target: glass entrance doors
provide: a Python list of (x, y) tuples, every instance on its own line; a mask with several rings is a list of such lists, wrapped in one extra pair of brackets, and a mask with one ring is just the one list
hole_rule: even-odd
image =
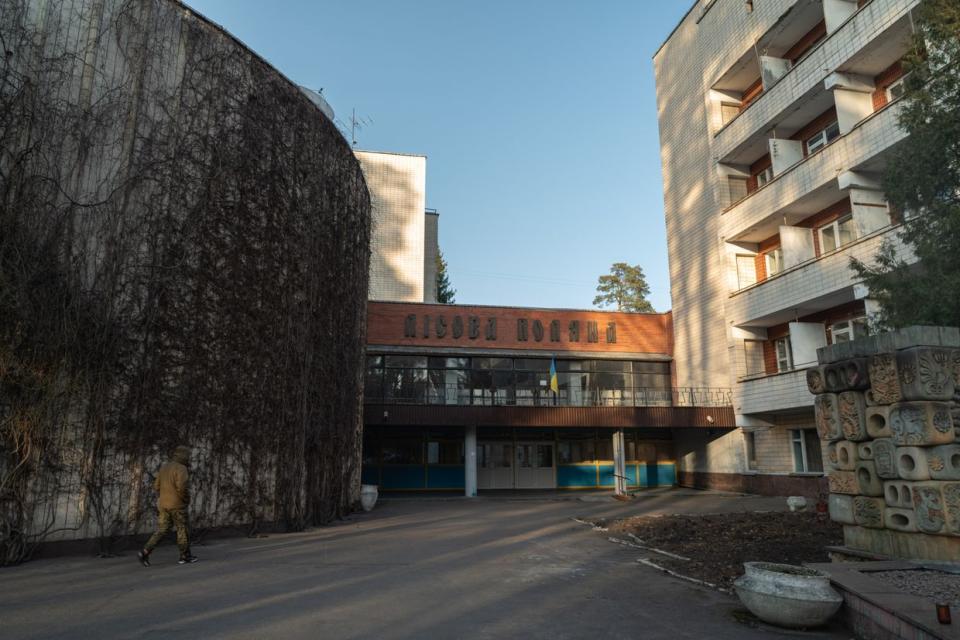
[(513, 450), (513, 444), (506, 442), (484, 442), (477, 445), (477, 483), (478, 489), (514, 489)]
[(549, 489), (556, 488), (555, 460), (554, 442), (520, 442), (516, 444), (505, 442), (480, 442), (477, 447), (478, 462), (477, 469), (477, 479), (478, 489)]
[(523, 489), (551, 489), (556, 487), (556, 480), (554, 462), (554, 443), (518, 443), (516, 451), (516, 488)]

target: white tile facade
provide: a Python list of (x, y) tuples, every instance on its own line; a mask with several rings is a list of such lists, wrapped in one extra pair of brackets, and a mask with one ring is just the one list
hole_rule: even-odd
[[(818, 190), (831, 189), (842, 197), (836, 178), (843, 172), (878, 167), (877, 156), (902, 139), (896, 103), (866, 118), (847, 134), (778, 176), (775, 180), (729, 209), (729, 189), (719, 163), (727, 156), (774, 134), (776, 123), (803, 106), (816, 93), (823, 97), (827, 75), (864, 61), (863, 49), (884, 46), (892, 32), (901, 33), (917, 0), (870, 0), (723, 129), (710, 89), (771, 30), (781, 28), (796, 0), (779, 0), (745, 3), (741, 0), (716, 0), (705, 13), (698, 2), (654, 56), (675, 335), (675, 359), (678, 386), (734, 387), (736, 413), (772, 427), (757, 433), (758, 472), (780, 474), (793, 472), (790, 428), (813, 428), (812, 402), (802, 371), (737, 383), (738, 361), (742, 368), (743, 341), (732, 327), (747, 327), (761, 318), (833, 295), (853, 299), (854, 274), (849, 269), (849, 256), (868, 260), (886, 237), (895, 240), (895, 228), (887, 230), (747, 290), (732, 294), (727, 239), (752, 230), (760, 223), (772, 224), (785, 212), (805, 213), (796, 203)], [(678, 439), (678, 462), (682, 470), (744, 473), (743, 433), (706, 436), (693, 432)]]
[(425, 274), (425, 204), (426, 158), (422, 156), (356, 150), (355, 154), (361, 164), (371, 197), (373, 224), (371, 239), (371, 254), (369, 299), (381, 301), (423, 302)]

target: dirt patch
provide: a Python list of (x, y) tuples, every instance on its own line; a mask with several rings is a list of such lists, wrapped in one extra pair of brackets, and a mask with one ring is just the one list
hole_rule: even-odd
[(825, 546), (842, 544), (842, 527), (830, 521), (820, 521), (814, 513), (771, 512), (767, 513), (740, 513), (699, 516), (676, 515), (670, 516), (643, 516), (608, 522), (597, 522), (598, 526), (608, 527), (608, 535), (635, 542), (627, 534), (635, 535), (642, 545), (663, 550), (690, 559), (686, 561), (659, 554), (647, 552), (646, 557), (663, 567), (684, 575), (715, 584), (723, 589), (731, 589), (733, 581), (743, 573), (743, 562), (760, 561), (800, 565), (807, 562), (829, 562)]

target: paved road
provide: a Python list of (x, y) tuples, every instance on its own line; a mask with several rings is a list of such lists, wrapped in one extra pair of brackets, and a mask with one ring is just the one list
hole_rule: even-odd
[[(7, 638), (449, 638), (697, 638), (796, 638), (799, 634), (751, 628), (736, 621), (731, 613), (739, 607), (732, 597), (665, 576), (636, 562), (639, 551), (608, 542), (605, 536), (571, 520), (573, 516), (614, 517), (643, 513), (703, 513), (779, 508), (783, 500), (735, 497), (678, 490), (650, 493), (628, 505), (589, 495), (582, 500), (556, 500), (544, 495), (523, 499), (385, 500), (370, 514), (358, 515), (337, 525), (298, 534), (274, 535), (267, 538), (221, 540), (195, 549), (202, 562), (178, 567), (175, 547), (163, 546), (154, 553), (153, 567), (144, 570), (130, 553), (114, 559), (62, 558), (40, 560), (0, 571), (0, 637)], [(847, 633), (799, 633), (808, 638), (847, 638)]]

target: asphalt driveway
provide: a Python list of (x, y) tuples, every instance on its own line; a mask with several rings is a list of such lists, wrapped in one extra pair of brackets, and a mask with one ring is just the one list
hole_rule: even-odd
[(154, 553), (152, 568), (141, 568), (132, 552), (114, 559), (52, 558), (0, 570), (0, 636), (7, 638), (453, 638), (798, 638), (847, 638), (840, 632), (800, 633), (750, 627), (737, 621), (733, 612), (740, 608), (733, 597), (672, 578), (637, 563), (638, 550), (609, 543), (605, 536), (571, 520), (575, 517), (614, 517), (647, 513), (709, 513), (780, 508), (784, 501), (675, 490), (652, 492), (629, 504), (596, 495), (573, 500), (547, 495), (469, 499), (386, 499), (371, 514), (360, 514), (334, 526), (264, 538), (219, 540), (194, 549), (202, 560), (195, 565), (177, 566), (175, 546), (162, 546)]

